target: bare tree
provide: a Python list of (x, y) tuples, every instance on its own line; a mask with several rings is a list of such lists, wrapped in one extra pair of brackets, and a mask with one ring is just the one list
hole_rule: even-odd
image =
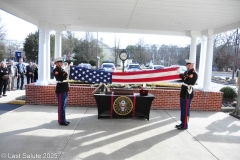
[(0, 42), (2, 42), (5, 37), (7, 32), (6, 32), (4, 24), (1, 22), (1, 17), (0, 20)]
[(142, 38), (140, 38), (138, 42), (135, 46), (133, 51), (132, 56), (134, 62), (138, 62), (140, 64), (145, 64), (146, 62), (146, 58), (148, 55), (146, 49), (147, 46), (144, 44), (144, 39)]
[[(233, 68), (234, 71), (236, 68), (234, 65), (234, 59), (236, 59), (236, 63), (235, 64), (237, 63), (239, 58), (237, 53), (235, 56), (234, 52), (235, 44), (237, 36), (236, 35), (237, 33), (235, 29), (235, 31), (223, 32), (225, 33), (218, 34), (215, 36), (214, 43), (214, 53), (213, 64), (217, 65), (219, 69), (220, 68), (225, 68), (226, 71), (228, 67), (229, 68)], [(238, 67), (239, 69), (239, 66)]]
[(3, 60), (5, 53), (5, 43), (4, 45), (3, 41), (6, 35), (6, 31), (3, 24), (1, 22), (1, 18), (0, 20), (0, 60)]
[(115, 54), (114, 55), (115, 58), (114, 59), (115, 66), (117, 66), (119, 58), (118, 56), (120, 52), (120, 39), (117, 40), (117, 38), (115, 34), (114, 45), (114, 49), (113, 49)]
[[(97, 43), (97, 42), (96, 38), (95, 40), (92, 33), (86, 32), (84, 39), (80, 39), (74, 50), (75, 51), (75, 55), (74, 59), (76, 60), (76, 63), (80, 63), (85, 62), (89, 63), (92, 62), (92, 65), (95, 65), (96, 61)], [(98, 48), (100, 56), (101, 56), (102, 49), (100, 48)]]
[(158, 58), (159, 56), (162, 63), (161, 64), (165, 66), (169, 65), (168, 64), (169, 57), (168, 54), (168, 46), (166, 45), (161, 45), (158, 51)]
[(74, 48), (76, 47), (78, 43), (78, 39), (76, 37), (75, 39), (75, 34), (73, 32), (67, 31), (67, 33), (66, 34), (62, 36), (62, 54), (68, 56), (66, 57), (70, 57), (70, 54), (73, 53)]
[(158, 46), (155, 44), (150, 46), (150, 51), (151, 57), (153, 64), (160, 64), (160, 59), (158, 55), (157, 54), (158, 50)]

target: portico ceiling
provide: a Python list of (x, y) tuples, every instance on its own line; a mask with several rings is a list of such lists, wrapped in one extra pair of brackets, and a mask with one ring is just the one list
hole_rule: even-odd
[(38, 26), (43, 22), (47, 22), (52, 30), (59, 29), (73, 31), (88, 31), (128, 33), (145, 33), (152, 34), (175, 35), (187, 36), (191, 31), (202, 34), (208, 29), (212, 29), (215, 34), (233, 29), (240, 28), (240, 0), (66, 0), (0, 0), (0, 9), (1, 9)]

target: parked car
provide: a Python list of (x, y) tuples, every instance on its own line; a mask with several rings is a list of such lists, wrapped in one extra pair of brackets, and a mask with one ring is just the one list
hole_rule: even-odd
[(116, 67), (115, 67), (114, 63), (103, 63), (99, 69), (101, 72), (101, 70), (104, 71), (111, 72), (115, 72), (116, 71)]
[(128, 64), (125, 68), (124, 71), (126, 72), (137, 71), (141, 71), (142, 70), (139, 64), (135, 63), (130, 63), (132, 64)]
[(92, 68), (91, 64), (87, 63), (81, 63), (77, 66), (80, 67), (87, 68), (88, 69), (92, 69)]
[(169, 68), (180, 67), (180, 73), (185, 73), (183, 72), (187, 71), (187, 67), (186, 66), (178, 65), (171, 65), (173, 66), (169, 66), (171, 67)]
[(151, 65), (151, 67), (150, 65), (148, 69), (153, 70), (163, 69), (166, 68), (162, 65)]
[(212, 67), (212, 71), (218, 71), (218, 67), (214, 66)]

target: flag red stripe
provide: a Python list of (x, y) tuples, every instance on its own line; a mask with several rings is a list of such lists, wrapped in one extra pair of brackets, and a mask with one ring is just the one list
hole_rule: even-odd
[(112, 79), (112, 83), (144, 83), (151, 82), (164, 81), (177, 79), (181, 79), (180, 78), (179, 74), (175, 75), (160, 77), (147, 78), (135, 79)]
[(133, 102), (133, 108), (132, 113), (132, 117), (133, 119), (135, 115), (135, 111), (136, 99), (136, 95), (134, 95), (133, 99), (134, 97)]
[(138, 75), (145, 74), (160, 73), (174, 71), (175, 71), (180, 67), (173, 67), (175, 68), (171, 68), (156, 70), (147, 70), (131, 72), (113, 72), (112, 75), (115, 76), (115, 75), (118, 76), (125, 76)]
[(113, 102), (114, 96), (112, 92), (111, 96), (111, 100), (110, 111), (110, 118), (113, 118)]
[(188, 113), (188, 105), (189, 101), (187, 100), (186, 99), (185, 111), (184, 124), (184, 128), (187, 128), (187, 125), (188, 121), (187, 123)]

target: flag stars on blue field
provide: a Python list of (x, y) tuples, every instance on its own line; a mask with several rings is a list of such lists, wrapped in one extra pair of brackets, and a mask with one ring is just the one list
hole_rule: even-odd
[(70, 70), (70, 75), (69, 79), (79, 80), (81, 81), (95, 83), (112, 83), (112, 73), (103, 71), (99, 71), (91, 69), (88, 69), (80, 67), (73, 66)]

